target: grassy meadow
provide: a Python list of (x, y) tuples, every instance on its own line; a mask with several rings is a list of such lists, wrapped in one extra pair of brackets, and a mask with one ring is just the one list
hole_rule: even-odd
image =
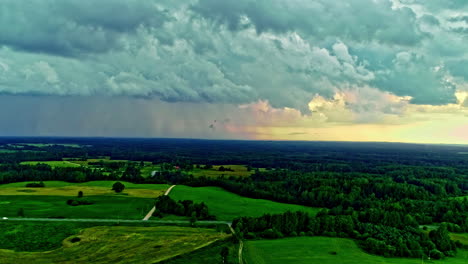
[(32, 182), (20, 182), (0, 185), (0, 195), (38, 195), (61, 196), (76, 196), (79, 191), (83, 191), (85, 196), (105, 195), (147, 198), (154, 198), (163, 194), (170, 186), (165, 184), (137, 184), (121, 181), (125, 185), (125, 189), (122, 193), (117, 194), (112, 190), (112, 186), (116, 181), (95, 181), (80, 183), (69, 183), (61, 181), (44, 181), (45, 187), (37, 188), (25, 188), (26, 184)]
[(297, 205), (280, 203), (261, 199), (254, 199), (240, 196), (217, 187), (192, 187), (177, 185), (171, 192), (169, 196), (175, 200), (192, 200), (196, 202), (203, 202), (208, 205), (211, 214), (215, 215), (218, 220), (223, 220), (230, 221), (239, 216), (260, 216), (267, 213), (273, 214), (278, 213), (282, 213), (289, 210), (292, 211), (303, 211), (308, 212), (311, 214), (316, 214), (319, 209), (315, 208)]
[[(139, 198), (120, 196), (92, 196), (80, 198), (65, 196), (40, 196), (24, 195), (12, 196), (0, 195), (0, 217), (18, 217), (20, 208), (24, 213), (24, 217), (31, 218), (89, 218), (112, 219), (142, 219), (153, 206), (155, 200), (151, 198)], [(84, 200), (92, 202), (94, 204), (88, 205), (71, 206), (67, 204), (67, 199)]]
[(459, 250), (458, 255), (453, 258), (447, 258), (439, 261), (427, 260), (421, 263), (421, 259), (401, 258), (386, 258), (368, 254), (361, 250), (353, 240), (340, 238), (316, 237), (298, 237), (296, 238), (290, 238), (274, 240), (268, 240), (248, 241), (244, 243), (244, 256), (245, 264), (309, 264), (313, 263), (328, 264), (334, 264), (338, 263), (345, 264), (414, 264), (429, 263), (452, 264), (464, 264), (468, 263), (468, 251)]
[(457, 241), (457, 240), (461, 242), (463, 245), (468, 247), (468, 233), (451, 233), (450, 236), (452, 240)]
[[(122, 182), (126, 187), (122, 193), (116, 193), (111, 190), (114, 181), (97, 181), (81, 183), (70, 183), (59, 181), (46, 181), (44, 188), (26, 188), (25, 186), (28, 182), (13, 183), (0, 185), (0, 217), (16, 217), (20, 208), (23, 209), (25, 217), (36, 217), (45, 218), (49, 217), (60, 218), (80, 218), (141, 219), (152, 207), (154, 203), (154, 198), (163, 194), (169, 187), (169, 185), (163, 184), (134, 184), (126, 182)], [(70, 199), (91, 201), (94, 203), (90, 205), (70, 206), (65, 202)], [(83, 191), (83, 198), (77, 198), (78, 191)]]
[(52, 167), (79, 167), (82, 165), (73, 162), (67, 161), (26, 161), (19, 163), (22, 165), (33, 165), (42, 164), (46, 164)]
[(228, 236), (211, 229), (163, 226), (157, 227), (100, 226), (83, 229), (77, 234), (69, 237), (64, 240), (61, 248), (45, 252), (16, 252), (12, 250), (8, 250), (0, 249), (0, 259), (2, 264), (35, 263), (41, 264), (56, 263), (144, 263), (155, 263), (202, 248)]
[(238, 263), (238, 249), (239, 245), (235, 244), (228, 240), (218, 241), (208, 246), (180, 256), (164, 261), (160, 262), (160, 264), (208, 264), (215, 263), (213, 264), (222, 263), (222, 261), (220, 253), (223, 247), (227, 247), (229, 250), (228, 259), (227, 263), (234, 264)]
[[(214, 165), (212, 169), (210, 169), (194, 168), (191, 172), (195, 177), (205, 176), (209, 178), (216, 178), (220, 176), (231, 177), (229, 176), (240, 177), (248, 177), (255, 172), (253, 171), (255, 170), (248, 171), (247, 167), (243, 165)], [(232, 169), (234, 171), (218, 171), (221, 166)]]

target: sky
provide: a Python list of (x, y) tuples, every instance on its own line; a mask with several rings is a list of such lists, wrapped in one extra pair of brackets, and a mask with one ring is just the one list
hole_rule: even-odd
[(0, 7), (0, 136), (156, 137), (267, 140), (377, 141), (427, 143), (468, 144), (468, 0), (230, 0), (32, 0), (28, 1), (2, 0)]

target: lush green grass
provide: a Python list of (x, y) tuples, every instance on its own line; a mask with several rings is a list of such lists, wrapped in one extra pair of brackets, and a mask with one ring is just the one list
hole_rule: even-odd
[(457, 240), (461, 242), (463, 245), (468, 246), (468, 233), (451, 233), (450, 236), (453, 239), (451, 240), (457, 241)]
[(15, 153), (19, 151), (16, 150), (4, 149), (0, 149), (0, 153)]
[[(319, 237), (298, 237), (296, 238), (290, 238), (274, 240), (268, 240), (248, 241), (244, 243), (244, 254), (245, 264), (308, 264), (312, 263), (329, 264), (334, 264), (338, 263), (347, 264), (420, 264), (422, 259), (398, 258), (386, 258), (365, 253), (350, 239)], [(468, 251), (463, 251), (459, 250), (457, 257), (444, 259), (439, 261), (431, 261), (427, 260), (423, 263), (458, 264), (464, 264), (468, 263)]]
[[(255, 170), (248, 171), (247, 166), (243, 165), (216, 165), (211, 169), (207, 169), (195, 168), (190, 172), (196, 177), (205, 176), (211, 178), (216, 178), (220, 176), (231, 177), (229, 176), (240, 177), (248, 177), (255, 172), (253, 171)], [(235, 171), (218, 171), (221, 166), (231, 169)], [(202, 167), (205, 165), (201, 165)]]
[(33, 165), (42, 164), (46, 164), (52, 167), (78, 167), (82, 166), (80, 165), (79, 164), (67, 161), (26, 161), (19, 164), (24, 165)]
[(267, 200), (246, 198), (217, 187), (199, 187), (195, 188), (186, 186), (178, 185), (170, 193), (171, 198), (178, 200), (192, 200), (196, 202), (204, 202), (207, 204), (211, 214), (215, 215), (217, 219), (230, 221), (239, 216), (260, 216), (266, 213), (274, 214), (277, 213), (282, 213), (289, 210), (292, 211), (303, 211), (315, 214), (319, 209), (304, 206), (280, 203)]
[(77, 160), (73, 158), (65, 158), (62, 160), (67, 161), (74, 163), (85, 166), (92, 166), (88, 164), (91, 163), (95, 163), (99, 162), (106, 163), (126, 163), (131, 161), (125, 160), (111, 160), (110, 157), (103, 157), (105, 158), (93, 159), (81, 160)]
[(231, 263), (233, 264), (238, 263), (238, 245), (227, 240), (225, 241), (219, 241), (211, 245), (189, 253), (170, 259), (166, 261), (160, 262), (160, 264), (201, 264), (222, 263), (221, 254), (220, 254), (223, 247), (228, 247), (229, 251), (228, 259), (227, 263)]
[(152, 172), (156, 170), (161, 170), (161, 166), (159, 165), (153, 165), (150, 163), (145, 162), (145, 166), (140, 170), (141, 174), (141, 176), (145, 178), (150, 177)]
[(76, 196), (79, 191), (82, 191), (86, 197), (99, 195), (116, 196), (123, 196), (135, 198), (137, 197), (142, 198), (155, 198), (163, 194), (169, 187), (169, 185), (163, 184), (136, 184), (125, 182), (121, 182), (125, 185), (125, 189), (122, 193), (117, 194), (112, 190), (112, 186), (116, 181), (97, 181), (81, 183), (70, 183), (59, 181), (45, 181), (45, 187), (39, 188), (25, 188), (26, 184), (31, 182), (23, 182), (0, 185), (0, 195), (38, 195), (61, 196)]
[(35, 196), (31, 195), (5, 196), (0, 196), (0, 217), (17, 217), (20, 208), (23, 208), (25, 217), (40, 218), (56, 217), (71, 218), (131, 219), (142, 219), (152, 207), (154, 203), (154, 199), (148, 198), (142, 198), (126, 197), (125, 195), (105, 196), (92, 196), (81, 198), (95, 203), (91, 205), (70, 206), (65, 203), (69, 199), (77, 199), (76, 196), (72, 197), (62, 196)]
[[(47, 252), (14, 252), (10, 250), (0, 250), (0, 259), (2, 264), (35, 263), (139, 263), (143, 264), (148, 263), (154, 263), (180, 255), (185, 254), (206, 246), (218, 240), (226, 237), (227, 235), (211, 229), (204, 229), (181, 227), (152, 227), (103, 226), (84, 229), (79, 234), (71, 236), (64, 240), (62, 248)], [(73, 243), (72, 238), (79, 238), (80, 241)]]
[(18, 149), (19, 150), (4, 149), (0, 149), (0, 154), (16, 153), (21, 151), (24, 152), (43, 152), (41, 151), (28, 150), (24, 150)]
[[(46, 187), (55, 187), (78, 186), (92, 186), (99, 187), (112, 188), (112, 185), (117, 181), (94, 181), (79, 183), (72, 183), (61, 181), (44, 181)], [(166, 190), (171, 185), (163, 184), (137, 184), (123, 181), (119, 181), (125, 185), (125, 188), (136, 189)], [(32, 182), (18, 182), (16, 183), (4, 184), (0, 184), (0, 188), (7, 188), (24, 187), (28, 183)]]
[(60, 247), (63, 240), (68, 237), (77, 233), (80, 229), (94, 225), (90, 223), (56, 222), (52, 223), (22, 222), (21, 223), (4, 221), (5, 222), (0, 222), (0, 249), (11, 249), (17, 251), (43, 251), (55, 249)]

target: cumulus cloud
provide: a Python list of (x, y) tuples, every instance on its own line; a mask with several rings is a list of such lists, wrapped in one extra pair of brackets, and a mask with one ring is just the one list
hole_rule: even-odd
[[(357, 94), (371, 96), (384, 94), (410, 99), (413, 104), (441, 105), (456, 102), (455, 94), (466, 82), (466, 73), (463, 69), (468, 57), (465, 46), (465, 37), (453, 31), (448, 23), (463, 23), (463, 14), (440, 15), (436, 8), (442, 1), (405, 0), (400, 6), (389, 0), (316, 1), (296, 0), (225, 0), (157, 1), (119, 0), (85, 1), (34, 0), (27, 3), (13, 0), (4, 0), (0, 9), (0, 93), (23, 95), (100, 96), (122, 96), (153, 98), (167, 102), (246, 104), (266, 102), (274, 108), (296, 110), (298, 115), (319, 110), (309, 108), (309, 102), (318, 96), (324, 100), (335, 100), (337, 94)], [(364, 102), (354, 105), (345, 105), (362, 118), (367, 110), (369, 116), (358, 120), (373, 120), (374, 106)], [(466, 8), (465, 1), (450, 0), (447, 8)], [(387, 106), (396, 112), (400, 104)], [(424, 6), (424, 13), (412, 6)], [(459, 20), (450, 22), (450, 16)], [(377, 112), (388, 111), (379, 108)]]

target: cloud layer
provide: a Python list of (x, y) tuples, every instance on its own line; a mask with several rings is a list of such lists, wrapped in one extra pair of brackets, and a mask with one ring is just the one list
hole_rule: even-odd
[[(304, 113), (310, 113), (309, 102), (318, 96), (330, 101), (338, 94), (360, 94), (380, 97), (384, 95), (408, 98), (406, 103), (432, 105), (444, 105), (456, 102), (455, 92), (466, 90), (468, 77), (468, 56), (465, 44), (468, 37), (468, 6), (464, 0), (436, 1), (404, 0), (353, 0), (347, 1), (311, 0), (171, 0), (118, 0), (82, 1), (38, 0), (27, 1), (3, 0), (0, 8), (0, 93), (12, 95), (121, 96), (152, 98), (168, 102), (247, 104), (266, 100), (273, 108), (292, 108)], [(368, 118), (378, 112), (386, 115), (387, 107), (371, 107), (361, 99), (356, 104), (344, 106)], [(392, 106), (397, 113), (402, 106)]]

